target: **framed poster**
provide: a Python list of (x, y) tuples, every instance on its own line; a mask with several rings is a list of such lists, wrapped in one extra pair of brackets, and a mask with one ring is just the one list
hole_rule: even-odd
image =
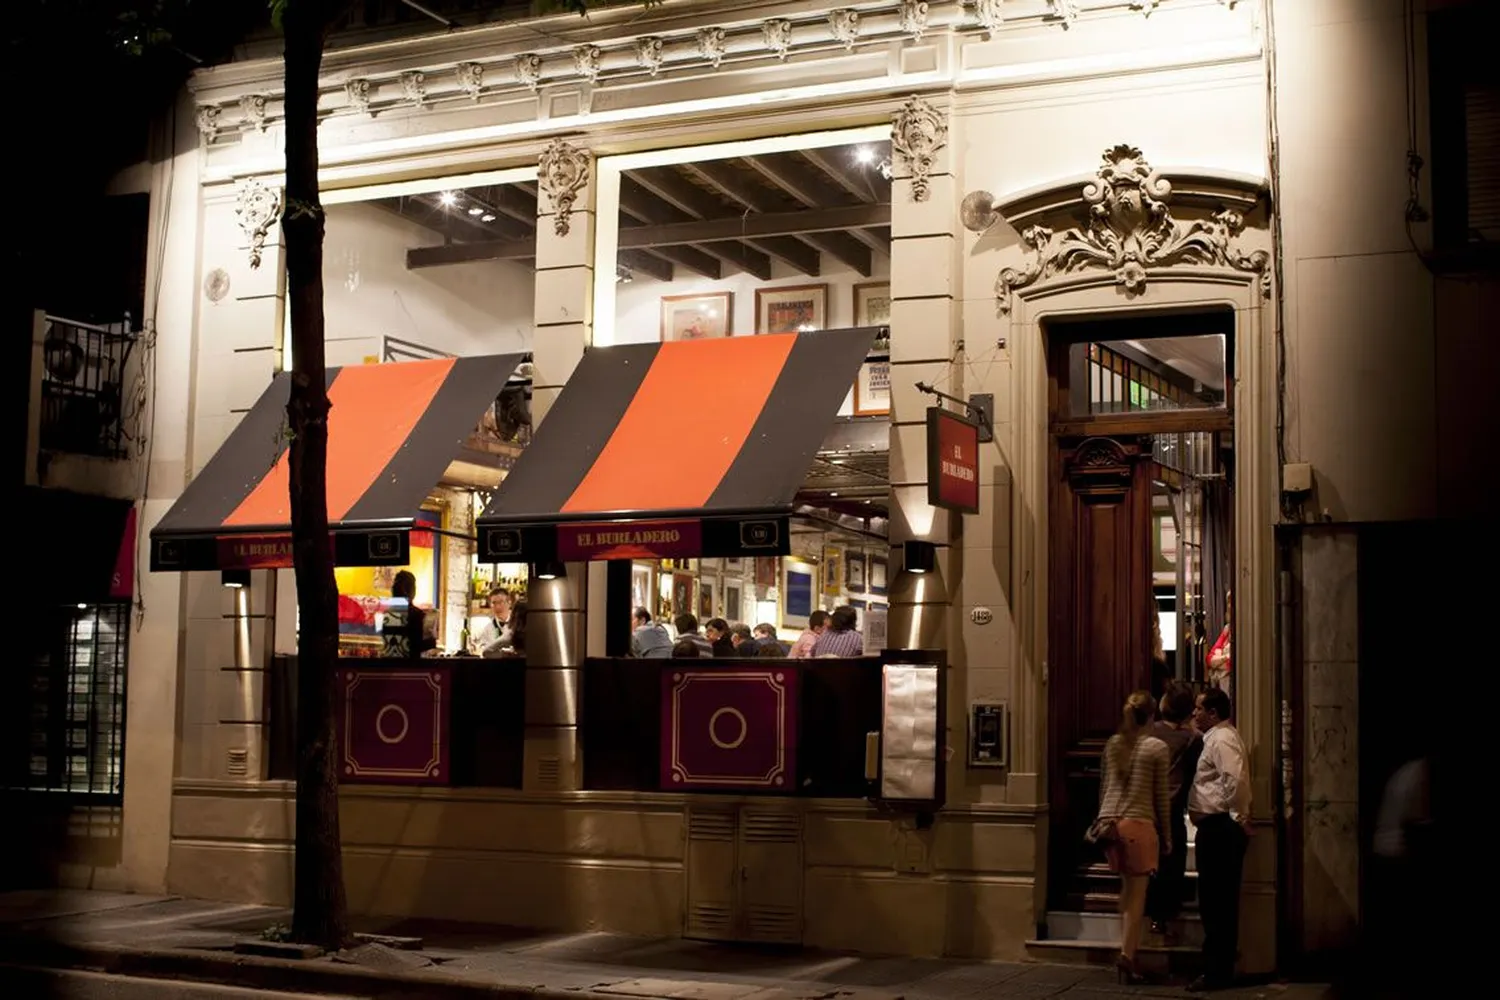
[(878, 326), (887, 326), (890, 322), (890, 282), (872, 282), (853, 285), (853, 305), (854, 327)]
[(854, 415), (859, 416), (890, 414), (891, 405), (890, 394), (891, 365), (889, 361), (868, 361), (860, 367), (858, 376), (854, 389)]
[(805, 628), (814, 607), (815, 568), (809, 564), (786, 558), (783, 562), (782, 601), (782, 626), (786, 628)]
[(653, 569), (650, 565), (637, 562), (632, 564), (632, 577), (631, 592), (632, 608), (644, 608), (649, 611), (653, 606), (651, 598)]
[(756, 290), (756, 333), (790, 333), (824, 329), (826, 324), (827, 284), (761, 289)]
[(686, 613), (695, 613), (694, 590), (695, 578), (687, 574), (678, 573), (672, 576), (672, 603), (674, 616)]
[(823, 560), (823, 593), (829, 595), (838, 595), (842, 593), (842, 551), (834, 547), (828, 547), (824, 549)]
[(864, 552), (847, 552), (845, 558), (845, 582), (848, 590), (855, 593), (863, 593), (866, 589), (866, 557)]
[(888, 563), (886, 558), (878, 556), (871, 556), (868, 563), (868, 592), (877, 595), (886, 595), (888, 584)]
[(728, 336), (732, 331), (732, 293), (727, 291), (701, 294), (663, 296), (661, 300), (662, 309), (660, 339), (665, 341), (693, 340)]
[(697, 614), (701, 622), (715, 617), (715, 609), (714, 605), (715, 589), (714, 582), (708, 579), (700, 579), (698, 591), (698, 605)]
[(760, 587), (773, 587), (777, 585), (777, 558), (756, 556), (754, 560), (755, 566), (755, 584)]
[(733, 620), (737, 620), (743, 616), (743, 597), (742, 585), (738, 582), (726, 582), (724, 586), (724, 617)]
[(732, 573), (741, 573), (744, 569), (744, 557), (738, 556), (732, 557), (724, 557), (723, 564), (725, 572)]

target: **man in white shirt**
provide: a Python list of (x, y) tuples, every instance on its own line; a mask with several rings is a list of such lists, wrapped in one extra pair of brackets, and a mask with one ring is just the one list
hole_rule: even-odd
[(1189, 990), (1202, 991), (1226, 988), (1231, 984), (1237, 959), (1241, 879), (1250, 825), (1251, 790), (1248, 756), (1237, 729), (1230, 723), (1231, 703), (1228, 694), (1213, 687), (1197, 696), (1193, 719), (1205, 739), (1188, 798), (1188, 813), (1196, 828), (1195, 852), (1198, 876), (1199, 906), (1204, 932), (1204, 973), (1190, 985)]

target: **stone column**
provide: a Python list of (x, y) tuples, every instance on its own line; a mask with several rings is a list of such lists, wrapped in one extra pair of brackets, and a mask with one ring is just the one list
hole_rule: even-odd
[[(949, 714), (954, 726), (962, 724), (965, 666), (956, 655), (948, 611), (961, 567), (954, 558), (952, 516), (927, 504), (926, 410), (940, 401), (916, 389), (916, 382), (930, 384), (953, 396), (962, 396), (962, 367), (954, 363), (961, 337), (955, 298), (960, 281), (957, 252), (958, 200), (947, 147), (949, 111), (914, 96), (894, 114), (892, 132), (893, 154), (891, 278), (891, 363), (890, 536), (893, 570), (890, 617), (891, 645), (917, 643), (948, 648), (953, 669), (949, 675)], [(936, 547), (936, 572), (915, 577), (905, 571), (903, 543), (909, 540), (928, 541)], [(957, 787), (950, 772), (949, 788)]]
[[(199, 297), (196, 375), (189, 447), (189, 477), (204, 467), (270, 383), (282, 359), (286, 283), (279, 221), (281, 189), (253, 178), (203, 191), (201, 280), (192, 284)], [(186, 650), (181, 771), (185, 776), (256, 782), (265, 776), (264, 682), (273, 641), (277, 602), (275, 571), (253, 571), (246, 588), (225, 588), (217, 573), (186, 574)]]
[[(592, 306), (597, 188), (591, 154), (560, 138), (546, 149), (539, 160), (539, 189), (533, 350), (533, 421), (539, 425), (592, 341)], [(590, 590), (587, 564), (564, 566), (565, 575), (554, 579), (539, 579), (534, 566), (528, 589), (526, 704), (523, 785), (526, 790), (572, 790), (582, 786), (582, 766), (578, 740), (580, 674), (585, 653), (585, 620)]]

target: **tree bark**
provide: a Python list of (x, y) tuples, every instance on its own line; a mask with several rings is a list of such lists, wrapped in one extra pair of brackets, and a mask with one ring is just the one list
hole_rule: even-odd
[(293, 363), (288, 412), (291, 439), (289, 449), (290, 501), (295, 574), (299, 615), (295, 879), (292, 939), (334, 950), (343, 947), (349, 938), (347, 902), (342, 869), (336, 743), (337, 596), (326, 499), (329, 398), (325, 378), (323, 259), (324, 217), (318, 192), (318, 115), (319, 77), (330, 4), (325, 0), (286, 0), (283, 16), (285, 47), (286, 186), (282, 221), (288, 289)]

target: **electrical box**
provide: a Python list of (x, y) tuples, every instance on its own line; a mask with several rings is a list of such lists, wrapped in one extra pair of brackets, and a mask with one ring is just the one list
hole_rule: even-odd
[(1007, 704), (1002, 702), (971, 704), (969, 742), (969, 763), (970, 767), (1003, 768), (1008, 765), (1008, 752), (1009, 740)]
[(1310, 493), (1313, 487), (1312, 474), (1312, 467), (1310, 463), (1288, 463), (1283, 466), (1283, 492), (1287, 494), (1303, 494)]

